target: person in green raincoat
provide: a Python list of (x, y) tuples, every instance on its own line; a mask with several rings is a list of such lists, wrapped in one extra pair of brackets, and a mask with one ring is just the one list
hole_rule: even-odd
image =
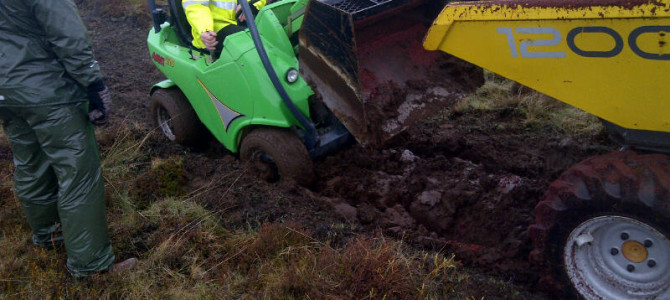
[(105, 217), (104, 184), (102, 178), (100, 160), (92, 125), (106, 123), (112, 98), (103, 81), (99, 66), (92, 53), (92, 47), (85, 27), (72, 0), (0, 0), (0, 119), (10, 142), (15, 167), (14, 178), (15, 192), (22, 205), (33, 233), (32, 240), (36, 246), (53, 247), (63, 242), (67, 253), (67, 268), (76, 277), (85, 277), (97, 272), (128, 270), (136, 265), (137, 261), (134, 257), (115, 265)]

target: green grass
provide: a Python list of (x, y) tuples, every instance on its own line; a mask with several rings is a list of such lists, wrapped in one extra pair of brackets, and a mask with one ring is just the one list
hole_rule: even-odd
[[(165, 159), (149, 156), (148, 145), (156, 142), (154, 136), (145, 132), (136, 124), (124, 122), (121, 126), (108, 127), (97, 132), (102, 155), (108, 202), (108, 221), (115, 252), (119, 260), (134, 256), (140, 259), (140, 265), (130, 273), (96, 275), (84, 280), (75, 280), (65, 271), (65, 251), (44, 250), (33, 247), (30, 238), (30, 231), (18, 201), (11, 190), (11, 163), (3, 159), (0, 171), (4, 190), (0, 212), (0, 293), (0, 299), (29, 298), (63, 299), (78, 298), (114, 299), (118, 298), (141, 299), (169, 298), (180, 299), (244, 299), (251, 298), (274, 299), (464, 299), (491, 290), (515, 290), (511, 284), (488, 277), (484, 279), (471, 276), (451, 254), (418, 250), (381, 234), (361, 235), (338, 247), (331, 246), (328, 240), (316, 240), (308, 230), (297, 224), (264, 223), (257, 229), (230, 230), (222, 225), (222, 214), (207, 209), (196, 203), (203, 190), (195, 193), (146, 191), (153, 199), (142, 199), (136, 191), (136, 180), (147, 174), (182, 174), (184, 157), (176, 156)], [(170, 180), (179, 181), (181, 177), (156, 175), (152, 178), (162, 186), (170, 186)], [(1, 137), (0, 146), (8, 147), (7, 138)], [(485, 287), (474, 290), (462, 288), (473, 285)]]
[[(460, 265), (456, 257), (448, 253), (418, 250), (400, 241), (388, 238), (381, 234), (371, 234), (354, 237), (342, 246), (333, 247), (328, 240), (318, 240), (306, 229), (297, 224), (264, 223), (258, 228), (231, 230), (225, 227), (220, 212), (207, 210), (197, 200), (208, 191), (200, 190), (190, 193), (182, 189), (185, 183), (184, 156), (177, 155), (167, 158), (151, 156), (150, 146), (160, 142), (155, 132), (146, 133), (141, 124), (123, 121), (123, 125), (97, 130), (107, 193), (109, 227), (115, 251), (119, 259), (135, 256), (141, 260), (136, 270), (124, 275), (97, 275), (85, 280), (75, 280), (66, 273), (64, 251), (45, 251), (32, 246), (29, 227), (11, 188), (13, 166), (11, 160), (0, 160), (0, 258), (0, 299), (29, 298), (65, 299), (73, 298), (130, 299), (174, 298), (179, 299), (251, 299), (480, 299), (492, 291), (511, 297), (528, 297), (510, 283), (469, 270)], [(530, 129), (548, 127), (567, 134), (581, 135), (602, 130), (593, 117), (535, 92), (519, 92), (512, 82), (498, 78), (489, 73), (486, 85), (460, 103), (452, 111), (463, 114), (482, 114), (507, 110), (521, 117), (524, 125)], [(0, 130), (0, 147), (9, 147), (6, 137)]]
[(476, 92), (460, 101), (452, 110), (456, 113), (462, 114), (473, 113), (492, 113), (504, 111), (509, 111), (521, 120), (523, 126), (530, 130), (537, 130), (549, 128), (561, 134), (576, 137), (596, 135), (604, 131), (604, 127), (598, 118), (579, 109), (522, 86), (514, 82), (500, 77), (490, 72), (485, 71), (486, 82)]

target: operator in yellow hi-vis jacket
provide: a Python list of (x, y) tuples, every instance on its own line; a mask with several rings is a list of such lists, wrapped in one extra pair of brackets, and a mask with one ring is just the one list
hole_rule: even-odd
[[(223, 41), (226, 36), (247, 29), (244, 25), (245, 19), (244, 14), (240, 14), (236, 19), (236, 14), (240, 11), (241, 7), (235, 0), (185, 0), (182, 3), (186, 16), (192, 28), (193, 41), (192, 43), (194, 47), (203, 48), (220, 52), (223, 46)], [(251, 9), (255, 15), (265, 4), (267, 0), (249, 0)]]

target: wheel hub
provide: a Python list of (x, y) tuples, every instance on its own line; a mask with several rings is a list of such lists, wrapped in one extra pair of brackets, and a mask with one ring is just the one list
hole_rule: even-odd
[(566, 242), (563, 254), (565, 269), (567, 274), (576, 290), (586, 299), (670, 299), (670, 241), (668, 237), (653, 227), (636, 219), (613, 215), (607, 215), (588, 219), (576, 227), (570, 234)]
[(156, 113), (157, 115), (158, 124), (161, 130), (166, 137), (171, 141), (175, 141), (176, 137), (172, 129), (172, 119), (168, 112), (165, 108), (161, 107), (160, 106)]
[(648, 256), (648, 252), (644, 245), (637, 241), (627, 241), (622, 244), (621, 251), (625, 258), (631, 262), (636, 263), (640, 263), (646, 260)]
[(274, 160), (269, 154), (264, 152), (260, 148), (251, 154), (251, 159), (254, 163), (254, 167), (255, 167), (262, 178), (269, 182), (275, 182), (279, 180), (280, 176), (278, 168)]

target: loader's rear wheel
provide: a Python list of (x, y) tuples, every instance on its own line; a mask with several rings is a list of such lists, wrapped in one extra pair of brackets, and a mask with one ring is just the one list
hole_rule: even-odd
[[(670, 197), (670, 157), (660, 154), (642, 155), (628, 150), (588, 159), (570, 168), (551, 184), (543, 199), (535, 208), (536, 222), (528, 229), (536, 247), (531, 256), (539, 266), (569, 285), (567, 298), (578, 296), (588, 299), (670, 299)], [(545, 277), (545, 282), (552, 282)]]
[(250, 132), (244, 139), (240, 148), (240, 154), (242, 159), (250, 162), (255, 171), (264, 179), (270, 182), (274, 182), (286, 180), (293, 180), (302, 185), (308, 185), (312, 183), (314, 177), (312, 161), (305, 147), (299, 137), (294, 133), (286, 129), (274, 128), (257, 128)]
[(185, 95), (179, 89), (173, 88), (168, 89), (159, 89), (154, 92), (151, 97), (151, 114), (154, 125), (171, 141), (187, 146), (202, 146), (207, 140), (206, 129), (197, 116)]

